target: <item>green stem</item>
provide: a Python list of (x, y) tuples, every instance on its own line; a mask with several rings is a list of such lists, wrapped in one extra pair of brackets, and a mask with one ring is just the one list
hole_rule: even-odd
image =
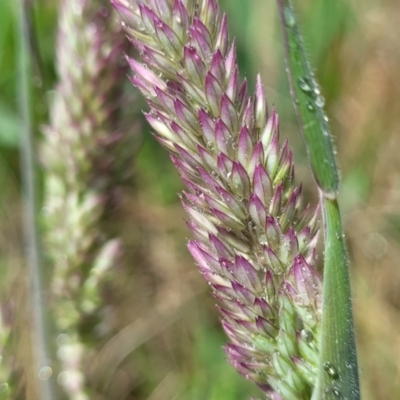
[(30, 6), (26, 1), (20, 0), (17, 4), (18, 25), (17, 34), (19, 41), (19, 56), (18, 61), (19, 75), (17, 92), (19, 96), (19, 105), (20, 109), (22, 138), (21, 145), (21, 169), (24, 197), (24, 228), (26, 251), (26, 257), (29, 270), (30, 294), (33, 330), (32, 339), (32, 348), (34, 353), (35, 371), (40, 387), (40, 400), (52, 400), (51, 379), (50, 381), (51, 371), (47, 349), (49, 341), (46, 336), (46, 321), (43, 310), (44, 306), (41, 281), (41, 259), (40, 244), (36, 218), (37, 210), (36, 176), (35, 172), (36, 168), (33, 148), (31, 110), (31, 87), (30, 83), (31, 71), (31, 66), (29, 42), (29, 35), (27, 17)]
[(323, 109), (324, 102), (305, 51), (291, 0), (277, 0), (283, 35), (287, 68), (291, 92), (300, 127), (306, 143), (310, 164), (321, 195), (321, 203), (324, 220), (325, 252), (322, 331), (319, 368), (316, 385), (312, 400), (334, 400), (339, 399), (356, 400), (360, 399), (360, 393), (352, 311), (348, 256), (346, 248), (337, 197), (339, 182), (338, 173), (328, 121)]

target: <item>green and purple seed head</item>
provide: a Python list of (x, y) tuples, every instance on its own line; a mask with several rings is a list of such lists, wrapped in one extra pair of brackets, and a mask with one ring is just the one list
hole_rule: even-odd
[(144, 63), (128, 58), (128, 62), (134, 73), (132, 82), (146, 98), (151, 110), (146, 115), (158, 141), (170, 152), (172, 160), (187, 188), (182, 197), (182, 203), (189, 216), (188, 225), (194, 236), (188, 246), (202, 274), (213, 289), (214, 296), (218, 299), (224, 329), (230, 340), (226, 348), (228, 359), (239, 372), (259, 385), (270, 399), (309, 399), (316, 378), (321, 310), (321, 281), (313, 266), (318, 232), (318, 209), (313, 212), (302, 206), (302, 188), (295, 185), (292, 153), (287, 143), (279, 145), (279, 120), (275, 110), (268, 112), (263, 85), (258, 75), (254, 96), (248, 95), (246, 80), (240, 81), (235, 46), (229, 43), (227, 19), (220, 11), (217, 0), (150, 0), (146, 1), (110, 0), (121, 16), (123, 26), (130, 40), (139, 51)]

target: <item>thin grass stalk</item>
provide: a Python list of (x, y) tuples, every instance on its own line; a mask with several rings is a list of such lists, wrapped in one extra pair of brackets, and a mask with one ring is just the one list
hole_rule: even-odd
[(269, 113), (261, 78), (257, 78), (255, 94), (251, 97), (247, 92), (247, 82), (240, 82), (235, 45), (229, 42), (226, 16), (220, 10), (217, 0), (192, 1), (188, 0), (111, 0), (119, 13), (129, 38), (139, 51), (146, 64), (127, 58), (134, 73), (132, 81), (143, 93), (150, 107), (147, 119), (154, 130), (156, 139), (167, 149), (186, 187), (181, 199), (189, 218), (188, 225), (194, 236), (188, 247), (219, 303), (223, 326), (229, 339), (226, 351), (229, 361), (243, 375), (257, 384), (269, 400), (309, 400), (316, 381), (320, 331), (321, 281), (313, 267), (318, 228), (318, 210), (303, 209), (301, 202), (301, 187), (295, 185), (292, 155), (287, 143), (279, 144), (278, 117), (274, 109)]
[(122, 244), (117, 234), (110, 229), (110, 219), (121, 199), (121, 189), (131, 181), (130, 161), (133, 135), (120, 129), (122, 125), (120, 107), (123, 100), (124, 75), (128, 66), (117, 56), (124, 50), (125, 36), (115, 20), (108, 2), (100, 0), (64, 0), (61, 6), (57, 47), (57, 68), (59, 79), (50, 108), (50, 125), (45, 128), (41, 152), (45, 178), (44, 222), (47, 255), (52, 268), (51, 291), (54, 318), (57, 334), (57, 353), (59, 360), (58, 380), (64, 391), (66, 398), (73, 400), (84, 400), (94, 398), (95, 394), (90, 385), (88, 360), (96, 351), (96, 338), (101, 334), (101, 326), (105, 310), (102, 292), (111, 268), (116, 269), (121, 261)]
[(322, 332), (317, 385), (313, 394), (313, 400), (330, 399), (338, 399), (359, 400), (360, 395), (351, 295), (348, 257), (338, 203), (339, 174), (336, 163), (327, 117), (323, 109), (324, 101), (307, 57), (291, 0), (277, 0), (284, 42), (285, 56), (291, 92), (300, 127), (306, 143), (311, 167), (320, 192), (320, 201), (323, 213), (325, 245)]
[(31, 86), (30, 82), (31, 72), (31, 66), (29, 42), (28, 15), (31, 5), (29, 1), (19, 0), (17, 4), (18, 26), (17, 34), (18, 42), (18, 85), (17, 89), (21, 120), (21, 131), (22, 135), (21, 146), (21, 170), (23, 186), (24, 204), (24, 228), (26, 252), (26, 261), (29, 271), (30, 293), (30, 302), (32, 310), (32, 347), (34, 354), (34, 369), (39, 389), (39, 397), (44, 400), (53, 400), (51, 373), (50, 360), (48, 347), (49, 341), (47, 337), (46, 320), (44, 314), (45, 308), (42, 287), (42, 270), (41, 247), (36, 217), (37, 213), (37, 192), (35, 152), (33, 142), (33, 131), (31, 117)]

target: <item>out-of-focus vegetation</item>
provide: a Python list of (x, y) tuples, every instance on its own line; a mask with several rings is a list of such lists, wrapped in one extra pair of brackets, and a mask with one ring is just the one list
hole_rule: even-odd
[[(322, 88), (336, 141), (342, 176), (342, 207), (352, 263), (352, 284), (363, 398), (367, 400), (400, 399), (400, 169), (400, 90), (399, 77), (400, 64), (399, 35), (400, 3), (395, 0), (376, 2), (369, 0), (335, 1), (306, 0), (299, 2), (303, 33)], [(125, 240), (129, 262), (114, 274), (108, 298), (112, 330), (102, 340), (87, 374), (101, 399), (172, 400), (240, 400), (260, 393), (226, 363), (222, 347), (225, 339), (208, 288), (197, 271), (185, 247), (188, 232), (178, 196), (181, 184), (167, 155), (145, 130), (142, 135), (139, 153), (132, 158), (137, 183), (121, 205), (119, 227)], [(16, 373), (21, 399), (36, 399), (33, 376), (34, 368), (26, 368), (30, 359), (28, 341), (30, 327), (27, 297), (27, 273), (22, 261), (21, 222), (21, 199), (18, 144), (20, 135), (17, 107), (16, 26), (13, 0), (2, 0), (0, 4), (0, 284), (2, 304), (13, 298), (13, 341), (8, 352), (15, 355)], [(221, 6), (229, 15), (231, 34), (237, 40), (241, 70), (253, 87), (257, 69), (262, 74), (271, 106), (275, 105), (280, 115), (282, 136), (290, 139), (297, 163), (297, 179), (303, 181), (310, 202), (316, 202), (315, 188), (305, 157), (305, 150), (297, 128), (287, 84), (276, 8), (274, 0), (220, 0)], [(35, 1), (32, 30), (33, 46), (33, 110), (37, 138), (41, 137), (39, 126), (46, 122), (48, 98), (54, 85), (54, 43), (56, 24), (57, 2), (53, 0)]]

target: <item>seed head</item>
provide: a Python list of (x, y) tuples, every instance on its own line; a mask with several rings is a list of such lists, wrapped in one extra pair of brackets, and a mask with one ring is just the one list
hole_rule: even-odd
[(112, 0), (114, 7), (119, 11), (126, 33), (141, 55), (144, 63), (127, 58), (134, 73), (132, 81), (147, 99), (151, 111), (146, 116), (159, 142), (167, 149), (187, 188), (181, 201), (189, 217), (188, 225), (194, 236), (188, 246), (201, 272), (213, 289), (214, 296), (218, 299), (224, 329), (230, 340), (226, 347), (228, 359), (239, 372), (259, 385), (270, 399), (309, 399), (316, 377), (321, 299), (321, 282), (314, 268), (318, 210), (312, 213), (301, 205), (302, 188), (295, 185), (292, 153), (287, 143), (279, 144), (279, 121), (275, 110), (268, 112), (263, 85), (258, 75), (254, 97), (248, 94), (246, 81), (240, 82), (235, 45), (229, 43), (226, 15), (220, 13), (217, 0), (190, 1), (176, 0)]

